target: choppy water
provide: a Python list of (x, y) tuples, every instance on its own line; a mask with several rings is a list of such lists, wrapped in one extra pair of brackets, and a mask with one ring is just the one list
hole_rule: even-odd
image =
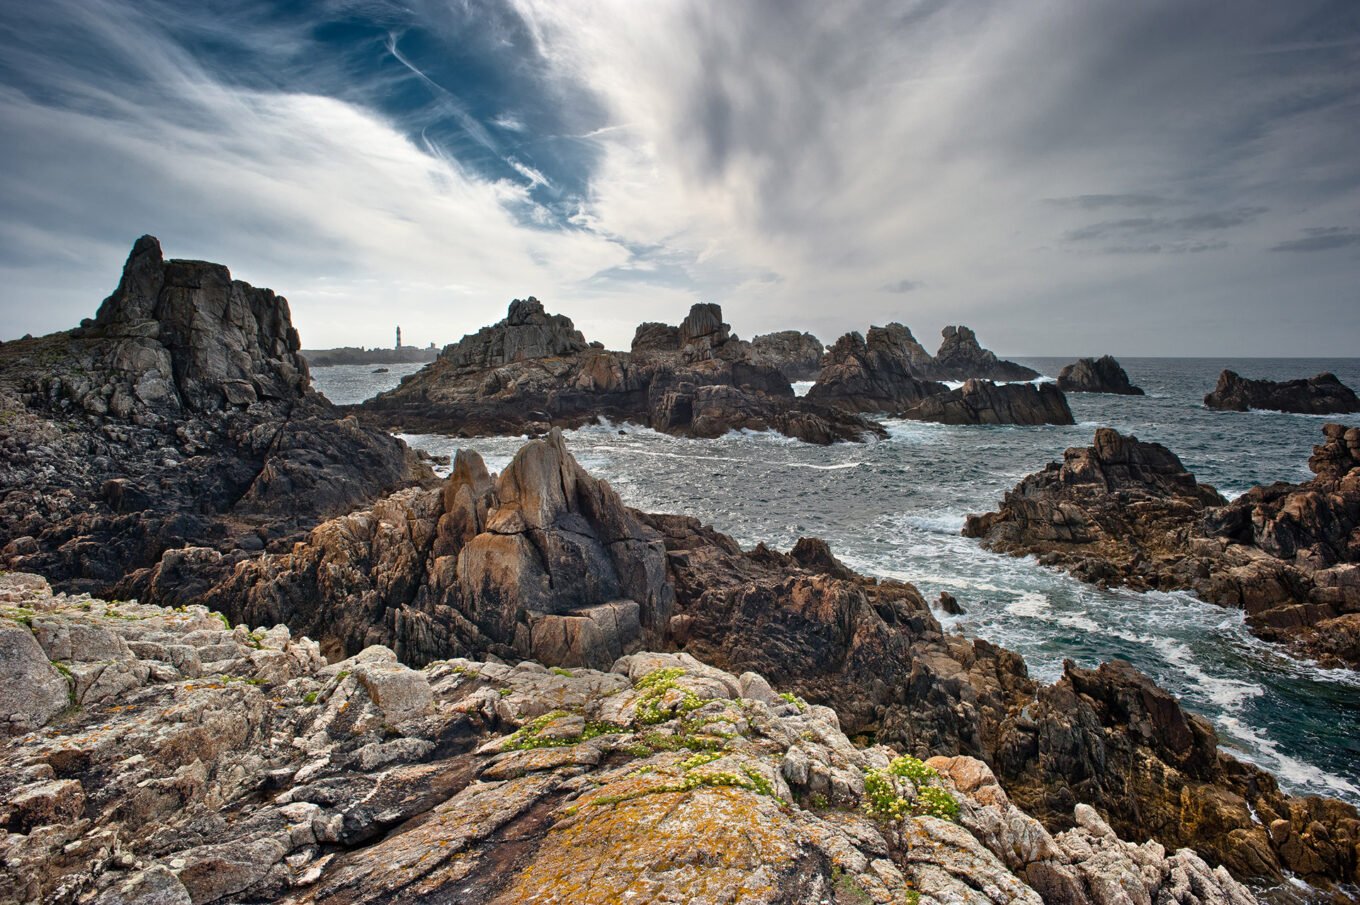
[[(1222, 413), (1203, 409), (1202, 398), (1225, 366), (1251, 377), (1289, 379), (1331, 370), (1350, 386), (1360, 388), (1360, 360), (1123, 359), (1123, 364), (1147, 397), (1070, 395), (1075, 427), (956, 427), (893, 421), (886, 442), (814, 447), (771, 434), (733, 434), (710, 442), (678, 439), (629, 425), (590, 427), (567, 433), (568, 445), (587, 470), (610, 481), (628, 503), (644, 510), (691, 513), (750, 546), (760, 540), (785, 550), (804, 534), (825, 538), (842, 561), (867, 574), (910, 580), (930, 599), (947, 589), (966, 607), (965, 616), (942, 618), (946, 625), (1021, 652), (1036, 677), (1055, 680), (1066, 657), (1088, 667), (1115, 657), (1130, 660), (1215, 723), (1225, 746), (1276, 773), (1289, 790), (1330, 794), (1360, 804), (1360, 673), (1322, 670), (1284, 657), (1246, 632), (1241, 613), (1197, 601), (1188, 595), (1102, 591), (1026, 560), (992, 554), (958, 535), (966, 513), (993, 510), (1006, 490), (1074, 445), (1089, 445), (1095, 428), (1104, 425), (1170, 446), (1198, 477), (1232, 497), (1261, 482), (1307, 479), (1306, 461), (1327, 417), (1269, 413)], [(396, 384), (404, 370), (394, 366), (388, 374), (370, 375), (370, 368), (327, 368), (315, 372), (317, 386), (335, 401), (357, 401)], [(450, 454), (460, 445), (478, 449), (493, 470), (503, 469), (524, 438), (461, 440), (423, 435), (405, 439), (432, 452)], [(1030, 359), (1023, 362), (1051, 376), (1070, 359)]]

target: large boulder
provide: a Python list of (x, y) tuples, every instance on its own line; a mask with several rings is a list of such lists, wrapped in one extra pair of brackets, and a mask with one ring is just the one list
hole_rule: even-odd
[(960, 388), (927, 397), (901, 414), (908, 419), (958, 425), (1004, 424), (1025, 425), (1053, 424), (1066, 425), (1075, 424), (1070, 408), (1062, 391), (1052, 384), (995, 384), (990, 381), (969, 379)]
[(827, 352), (816, 382), (806, 395), (809, 400), (851, 411), (899, 414), (927, 397), (947, 392), (945, 385), (923, 378), (921, 371), (921, 355), (925, 354), (906, 326), (891, 322), (885, 327), (871, 327), (866, 338), (855, 332), (844, 334)]
[(457, 343), (445, 349), (442, 355), (454, 369), (476, 371), (500, 367), (512, 363), (557, 356), (566, 356), (585, 351), (589, 345), (568, 317), (556, 314), (548, 314), (539, 300), (531, 296), (526, 299), (515, 299), (510, 303), (506, 318), (496, 324), (464, 337)]
[(1098, 359), (1084, 358), (1064, 367), (1057, 378), (1058, 388), (1064, 392), (1103, 393), (1125, 395), (1144, 395), (1143, 390), (1131, 384), (1127, 374), (1117, 360), (1106, 354)]
[(1236, 411), (1256, 409), (1308, 414), (1331, 414), (1360, 412), (1360, 397), (1331, 373), (1323, 372), (1311, 378), (1279, 382), (1244, 378), (1229, 369), (1221, 373), (1214, 390), (1205, 396), (1204, 401), (1207, 408)]
[(824, 344), (810, 333), (789, 330), (755, 336), (751, 342), (752, 349), (751, 356), (753, 362), (778, 369), (789, 381), (814, 380), (819, 372), (824, 351)]

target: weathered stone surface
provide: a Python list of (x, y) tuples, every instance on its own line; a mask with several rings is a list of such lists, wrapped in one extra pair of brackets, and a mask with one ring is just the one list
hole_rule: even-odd
[(1224, 370), (1220, 375), (1215, 389), (1204, 397), (1204, 403), (1208, 408), (1238, 411), (1257, 409), (1312, 414), (1339, 414), (1360, 412), (1360, 397), (1331, 373), (1323, 372), (1311, 378), (1279, 382), (1244, 378), (1230, 370)]
[(1208, 601), (1245, 608), (1252, 631), (1330, 665), (1360, 666), (1353, 618), (1360, 610), (1360, 430), (1329, 423), (1309, 465), (1317, 476), (1307, 483), (1257, 487), (1230, 503), (1187, 473), (1177, 457), (1165, 448), (1100, 428), (1092, 448), (1067, 450), (1064, 462), (1031, 476), (1006, 495), (999, 512), (969, 517), (963, 531), (993, 549), (1020, 555), (1036, 554), (1043, 563), (1064, 568), (1083, 580), (1138, 589), (1191, 590)]
[(1117, 360), (1106, 354), (1098, 359), (1084, 358), (1064, 367), (1059, 374), (1057, 381), (1058, 388), (1066, 393), (1075, 392), (1102, 393), (1125, 395), (1144, 395), (1143, 390), (1131, 384), (1127, 374)]
[(121, 281), (90, 325), (63, 333), (0, 344), (0, 407), (6, 420), (0, 455), (0, 567), (37, 570), (65, 588), (109, 588), (130, 572), (153, 565), (167, 552), (189, 544), (210, 548), (229, 560), (283, 542), (321, 521), (432, 475), (400, 441), (343, 416), (312, 390), (285, 299), (235, 280), (221, 264), (163, 259), (158, 241), (144, 236), (132, 249)]
[[(230, 902), (369, 903), (408, 901), (600, 903), (875, 902), (1123, 901), (1094, 897), (1110, 877), (1132, 876), (1156, 903), (1254, 903), (1238, 883), (1184, 851), (1168, 857), (1155, 844), (1123, 844), (1085, 804), (1076, 811), (1081, 828), (1054, 839), (1005, 797), (984, 765), (956, 757), (913, 782), (899, 781), (900, 817), (864, 814), (867, 775), (888, 769), (894, 750), (851, 745), (832, 711), (793, 700), (745, 698), (743, 687), (769, 687), (759, 676), (734, 676), (681, 654), (640, 653), (620, 660), (610, 673), (461, 660), (435, 662), (402, 682), (421, 682), (427, 703), (398, 721), (371, 675), (403, 670), (387, 649), (371, 648), (330, 667), (313, 657), (286, 683), (262, 682), (244, 658), (209, 682), (168, 676), (122, 694), (108, 706), (81, 710), (58, 725), (0, 742), (0, 899), (17, 902), (76, 901), (113, 905), (211, 905)], [(180, 612), (132, 603), (106, 618), (104, 601), (41, 596), (34, 603), (52, 622), (107, 629), (135, 650), (146, 644), (207, 647), (223, 634), (315, 653), (315, 643), (274, 630), (211, 630), (218, 622), (197, 606)], [(926, 791), (958, 807), (959, 822), (919, 815)], [(1069, 899), (1040, 898), (1039, 890), (1075, 890)]]
[(787, 330), (768, 334), (758, 335), (751, 340), (751, 358), (754, 363), (779, 370), (787, 380), (794, 381), (816, 379), (821, 367), (821, 361), (825, 350), (822, 342), (810, 333)]
[(0, 722), (0, 735), (23, 733), (39, 727), (67, 707), (70, 700), (67, 681), (53, 666), (26, 625), (10, 620), (15, 616), (22, 618), (27, 608), (0, 606), (0, 620)]
[(639, 423), (667, 433), (712, 438), (734, 430), (773, 430), (820, 445), (884, 434), (881, 427), (853, 413), (795, 398), (787, 378), (775, 367), (757, 359), (750, 344), (733, 337), (716, 304), (696, 304), (679, 327), (646, 322), (638, 327), (631, 354), (587, 346), (566, 317), (544, 314), (536, 299), (530, 316), (518, 307), (503, 321), (468, 338), (395, 389), (359, 406), (364, 418), (389, 427), (432, 430), (463, 436), (546, 432), (551, 426), (572, 427), (602, 419)]
[(1008, 424), (1025, 425), (1052, 424), (1069, 425), (1075, 423), (1066, 399), (1061, 390), (1051, 383), (1036, 385), (1028, 383), (997, 384), (990, 381), (969, 379), (960, 388), (928, 397), (902, 412), (903, 418), (957, 425), (984, 424)]

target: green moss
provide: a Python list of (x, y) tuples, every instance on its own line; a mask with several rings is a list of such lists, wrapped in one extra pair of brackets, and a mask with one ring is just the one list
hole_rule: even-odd
[(208, 615), (221, 621), (225, 629), (229, 630), (233, 628), (230, 621), (226, 615), (218, 611), (213, 611)]
[(778, 696), (786, 702), (794, 705), (801, 714), (807, 711), (807, 703), (799, 697), (789, 692), (781, 692)]
[(540, 716), (520, 727), (502, 746), (502, 750), (530, 750), (544, 748), (569, 747), (590, 739), (609, 734), (623, 732), (627, 729), (612, 723), (594, 721), (586, 723), (582, 732), (578, 735), (566, 737), (542, 737), (541, 732), (555, 720), (571, 715), (567, 712), (558, 710)]
[(854, 877), (838, 866), (833, 866), (831, 874), (832, 881), (838, 902), (853, 903), (853, 905), (872, 905), (873, 898)]
[[(653, 671), (635, 682), (633, 687), (641, 693), (634, 712), (636, 721), (643, 725), (655, 725), (697, 710), (708, 703), (689, 690), (680, 688), (677, 680), (685, 674), (685, 670), (676, 666)], [(678, 700), (667, 703), (665, 699), (673, 691), (678, 692)]]
[(701, 752), (690, 757), (681, 762), (680, 766), (682, 770), (689, 771), (701, 766), (706, 765), (721, 758), (723, 754), (717, 751), (710, 751), (706, 752)]
[(312, 691), (304, 695), (303, 702), (307, 705), (313, 705), (316, 703), (318, 696), (318, 692)]
[(550, 667), (550, 672), (557, 675), (565, 677), (574, 677), (574, 674), (570, 670), (559, 667)]
[(76, 692), (76, 681), (73, 673), (68, 665), (61, 661), (53, 660), (52, 664), (65, 679), (68, 686), (68, 703), (70, 708), (75, 708), (77, 705)]

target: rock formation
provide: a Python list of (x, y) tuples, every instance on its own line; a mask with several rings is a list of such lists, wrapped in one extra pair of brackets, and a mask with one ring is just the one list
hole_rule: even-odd
[(1084, 358), (1064, 367), (1060, 372), (1057, 382), (1058, 388), (1066, 393), (1074, 392), (1101, 393), (1125, 395), (1144, 395), (1143, 390), (1131, 384), (1127, 374), (1117, 360), (1111, 356), (1105, 355), (1098, 359)]
[(1215, 389), (1205, 396), (1204, 402), (1207, 407), (1214, 409), (1241, 411), (1257, 409), (1307, 414), (1336, 414), (1360, 412), (1360, 397), (1331, 373), (1323, 372), (1311, 378), (1279, 382), (1243, 378), (1231, 370), (1224, 370), (1220, 375)]
[(462, 436), (545, 432), (550, 426), (573, 427), (602, 418), (639, 423), (667, 433), (710, 438), (735, 430), (773, 430), (810, 442), (824, 444), (882, 433), (882, 428), (858, 415), (796, 399), (787, 379), (777, 369), (754, 360), (751, 345), (732, 336), (717, 304), (695, 305), (680, 326), (651, 323), (640, 324), (630, 353), (607, 351), (588, 344), (567, 317), (546, 314), (538, 300), (513, 301), (507, 319), (467, 337), (395, 389), (363, 404), (358, 410), (367, 419), (386, 426), (430, 430)]
[(1027, 425), (1049, 424), (1070, 425), (1075, 423), (1065, 396), (1054, 384), (1045, 383), (1037, 386), (1029, 383), (995, 384), (990, 381), (969, 379), (958, 389), (927, 397), (901, 414), (906, 418), (953, 425), (1002, 424)]
[[(750, 551), (689, 517), (644, 514), (625, 508), (607, 486), (582, 472), (556, 436), (529, 442), (503, 474), (493, 480), (471, 454), (459, 454), (453, 475), (440, 491), (407, 491), (319, 527), (290, 553), (265, 555), (237, 565), (227, 582), (192, 594), (237, 621), (286, 624), (315, 633), (331, 659), (383, 643), (414, 665), (454, 656), (532, 657), (555, 668), (599, 666), (640, 647), (679, 650), (732, 673), (754, 671), (818, 704), (834, 707), (847, 735), (892, 745), (917, 757), (966, 755), (987, 761), (1013, 801), (1057, 832), (1071, 827), (1076, 803), (1090, 803), (1125, 837), (1190, 847), (1241, 877), (1277, 882), (1288, 869), (1320, 883), (1356, 880), (1360, 822), (1351, 808), (1325, 799), (1285, 797), (1268, 775), (1218, 752), (1212, 728), (1126, 664), (1084, 670), (1070, 665), (1062, 681), (1047, 687), (1030, 680), (1019, 656), (992, 645), (944, 633), (919, 592), (908, 584), (862, 578), (838, 562), (823, 542), (804, 538), (786, 555), (759, 546)], [(142, 598), (174, 605), (192, 572), (193, 550), (145, 583)], [(1319, 818), (1333, 828), (1325, 840), (1308, 829)]]
[(287, 542), (316, 523), (432, 475), (400, 441), (345, 417), (310, 388), (307, 368), (285, 299), (233, 279), (221, 264), (164, 259), (158, 241), (148, 235), (135, 243), (116, 291), (103, 302), (95, 319), (72, 331), (0, 344), (0, 567), (34, 570), (70, 586), (109, 587), (131, 570), (152, 565), (168, 550), (195, 543), (232, 557)]
[(778, 369), (789, 381), (815, 380), (821, 368), (821, 362), (825, 349), (823, 343), (810, 333), (789, 330), (755, 336), (751, 342), (751, 357), (754, 363)]
[[(0, 575), (1, 631), (24, 631), (49, 679), (70, 688), (72, 708), (0, 741), (0, 899), (16, 902), (168, 903), (194, 905), (234, 902), (363, 903), (448, 900), (464, 903), (733, 902), (941, 903), (956, 902), (1245, 905), (1258, 901), (1247, 888), (1188, 848), (1122, 842), (1094, 807), (1073, 805), (1070, 830), (1053, 834), (1015, 803), (985, 764), (963, 755), (919, 761), (882, 746), (855, 747), (831, 710), (776, 691), (759, 674), (723, 672), (685, 655), (633, 653), (604, 672), (452, 659), (412, 670), (377, 645), (327, 666), (315, 643), (284, 628), (228, 627), (200, 606), (168, 611), (147, 605), (50, 596), (42, 583)], [(21, 606), (33, 632), (9, 618)]]
[(899, 414), (929, 396), (948, 391), (943, 384), (924, 379), (919, 370), (923, 350), (913, 338), (909, 329), (900, 324), (892, 323), (884, 327), (871, 327), (866, 339), (855, 331), (842, 336), (826, 354), (816, 382), (807, 395), (808, 399), (856, 412)]
[(1331, 665), (1360, 666), (1360, 430), (1330, 423), (1323, 428), (1325, 442), (1308, 462), (1317, 477), (1301, 485), (1280, 483), (1254, 489), (1228, 504), (1211, 486), (1198, 484), (1174, 454), (1159, 444), (1144, 443), (1104, 427), (1097, 431), (1093, 447), (1066, 450), (1064, 461), (1028, 477), (1007, 494), (998, 512), (969, 518), (963, 531), (996, 551), (1038, 556), (1041, 562), (1063, 568), (1085, 581), (1143, 589), (1190, 590), (1207, 601), (1245, 608), (1252, 631), (1267, 639), (1286, 642), (1299, 652)]
[(1021, 381), (1032, 380), (1041, 376), (1037, 371), (1007, 360), (1001, 360), (992, 352), (981, 347), (973, 330), (965, 326), (946, 326), (942, 332), (942, 342), (931, 363), (926, 375), (937, 380), (959, 380), (978, 379), (998, 381)]

